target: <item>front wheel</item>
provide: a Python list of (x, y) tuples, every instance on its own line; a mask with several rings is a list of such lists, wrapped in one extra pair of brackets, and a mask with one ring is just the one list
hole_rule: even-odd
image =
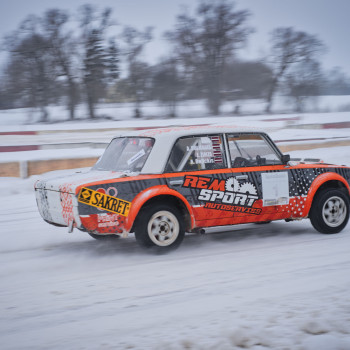
[(181, 215), (177, 208), (164, 204), (157, 204), (157, 205), (146, 207), (139, 213), (136, 225), (135, 226), (135, 237), (137, 241), (141, 246), (149, 248), (155, 248), (159, 251), (163, 251), (163, 252), (177, 248), (181, 243), (184, 237), (185, 232)]
[(349, 219), (349, 196), (340, 190), (338, 189), (326, 189), (315, 196), (313, 204), (310, 211), (310, 220), (314, 228), (321, 233), (332, 234), (340, 232), (346, 225)]

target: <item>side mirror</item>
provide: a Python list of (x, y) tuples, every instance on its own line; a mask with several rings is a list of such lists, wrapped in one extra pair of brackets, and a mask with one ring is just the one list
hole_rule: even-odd
[(282, 155), (282, 162), (283, 164), (287, 164), (290, 160), (290, 156), (289, 154), (286, 154)]

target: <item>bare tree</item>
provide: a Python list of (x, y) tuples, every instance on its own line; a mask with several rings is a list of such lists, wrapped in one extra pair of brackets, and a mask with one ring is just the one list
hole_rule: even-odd
[(350, 95), (350, 77), (346, 75), (346, 73), (339, 67), (335, 67), (330, 70), (331, 71), (326, 72), (325, 79), (325, 81), (322, 89), (322, 93), (326, 95)]
[(315, 36), (302, 31), (297, 31), (290, 27), (285, 28), (277, 28), (272, 32), (271, 37), (272, 46), (271, 48), (270, 61), (273, 71), (273, 76), (268, 93), (267, 98), (266, 112), (269, 113), (271, 110), (274, 96), (282, 79), (290, 68), (294, 65), (303, 62), (312, 60), (315, 61), (317, 57), (324, 48), (323, 43)]
[(195, 79), (200, 78), (200, 82), (205, 94), (210, 110), (214, 115), (219, 114), (224, 71), (228, 60), (232, 60), (236, 50), (242, 47), (252, 29), (246, 26), (246, 22), (250, 12), (245, 10), (239, 11), (235, 11), (234, 2), (227, 0), (220, 0), (216, 1), (202, 0), (199, 5), (196, 12), (197, 17), (192, 17), (184, 12), (177, 17), (177, 23), (174, 32), (167, 33), (167, 37), (172, 41), (175, 46), (175, 52), (177, 52), (187, 70), (190, 71)]
[(2, 75), (1, 73), (0, 86), (0, 109), (7, 109), (14, 108), (16, 99), (15, 97), (15, 93), (12, 91), (11, 86), (8, 75), (8, 67), (1, 67)]
[(48, 40), (42, 35), (38, 29), (40, 21), (38, 17), (34, 16), (30, 16), (22, 22), (18, 30), (6, 38), (6, 46), (10, 54), (9, 62), (7, 66), (7, 75), (9, 78), (9, 82), (13, 91), (21, 94), (21, 98), (26, 97), (28, 101), (28, 105), (38, 108), (41, 114), (41, 121), (47, 121), (48, 117), (47, 105), (49, 104), (50, 96), (50, 92), (54, 87), (56, 74), (54, 65), (49, 51), (50, 45)]
[(289, 74), (286, 75), (285, 84), (286, 89), (289, 96), (294, 100), (295, 110), (297, 112), (304, 112), (305, 103), (307, 99), (312, 98), (320, 94), (322, 81), (323, 79), (319, 63), (315, 61), (311, 60), (307, 60), (296, 64)]
[(152, 32), (153, 28), (148, 27), (143, 31), (139, 31), (132, 27), (128, 26), (124, 28), (122, 36), (126, 44), (125, 53), (127, 62), (129, 90), (130, 94), (135, 98), (135, 112), (134, 116), (137, 118), (141, 116), (141, 105), (144, 99), (145, 91), (147, 84), (147, 80), (149, 73), (148, 65), (140, 60), (139, 58), (145, 46), (152, 38)]
[(168, 105), (170, 111), (169, 116), (174, 118), (176, 115), (176, 106), (181, 94), (184, 84), (179, 72), (178, 63), (176, 59), (168, 59), (163, 61), (154, 67), (153, 68), (153, 74), (152, 78), (153, 82), (153, 95), (160, 101)]
[(224, 78), (225, 94), (227, 98), (232, 100), (246, 98), (266, 98), (267, 88), (272, 78), (272, 71), (267, 65), (259, 61), (241, 61), (235, 60), (228, 64)]
[(42, 24), (44, 34), (47, 38), (54, 63), (57, 69), (57, 73), (59, 77), (65, 77), (67, 88), (66, 92), (68, 100), (68, 107), (70, 118), (72, 121), (75, 116), (75, 107), (78, 101), (78, 74), (77, 53), (76, 49), (77, 43), (77, 39), (73, 37), (72, 31), (66, 31), (65, 27), (69, 19), (69, 15), (64, 11), (57, 9), (50, 9), (43, 15)]
[(108, 41), (109, 45), (106, 43), (107, 39), (106, 31), (113, 23), (111, 19), (111, 9), (107, 8), (99, 14), (93, 6), (89, 5), (85, 5), (79, 9), (81, 16), (80, 21), (80, 25), (82, 29), (83, 63), (83, 72), (84, 76), (83, 80), (85, 87), (87, 101), (90, 119), (95, 118), (95, 106), (99, 99), (105, 95), (107, 84), (120, 75), (116, 73), (119, 71), (117, 56), (118, 52), (114, 39)]
[(109, 83), (114, 84), (117, 78), (118, 79), (120, 75), (120, 70), (119, 66), (120, 62), (119, 56), (120, 57), (119, 47), (116, 43), (115, 38), (110, 38), (109, 41), (107, 49), (107, 53), (106, 66), (108, 73), (108, 79)]

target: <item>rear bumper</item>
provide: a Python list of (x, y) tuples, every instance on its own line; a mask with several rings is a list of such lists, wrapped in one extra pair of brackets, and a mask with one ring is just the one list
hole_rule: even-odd
[(39, 212), (43, 219), (47, 222), (57, 226), (62, 226), (69, 227), (73, 221), (73, 226), (80, 228), (81, 224), (78, 213), (78, 204), (77, 199), (72, 193), (52, 190), (48, 190), (42, 187), (36, 187), (35, 190), (36, 199)]

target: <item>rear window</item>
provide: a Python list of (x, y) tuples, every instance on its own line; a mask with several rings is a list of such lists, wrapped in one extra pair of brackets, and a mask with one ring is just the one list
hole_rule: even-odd
[(206, 170), (226, 168), (227, 167), (222, 139), (222, 135), (206, 135), (204, 136), (186, 137), (178, 139), (171, 152), (165, 171), (168, 172), (194, 171), (199, 170)]
[(115, 171), (134, 172), (141, 171), (143, 166), (149, 155), (154, 145), (154, 139), (150, 138), (128, 137), (119, 138), (113, 139), (101, 157), (93, 167), (92, 170), (109, 171)]

